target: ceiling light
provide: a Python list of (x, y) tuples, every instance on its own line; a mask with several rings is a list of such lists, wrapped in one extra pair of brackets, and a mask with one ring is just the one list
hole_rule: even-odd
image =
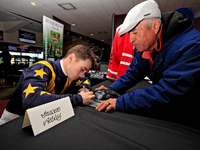
[(105, 41), (103, 39), (100, 41)]
[(36, 6), (37, 4), (35, 2), (31, 2), (31, 5)]
[(89, 34), (92, 36), (93, 36), (93, 34)]
[(75, 26), (75, 24), (70, 24), (73, 26)]
[(65, 3), (63, 4), (58, 4), (59, 6), (66, 10), (72, 10), (77, 8), (70, 3)]

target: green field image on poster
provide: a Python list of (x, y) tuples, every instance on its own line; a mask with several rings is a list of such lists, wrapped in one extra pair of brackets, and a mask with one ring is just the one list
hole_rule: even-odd
[(60, 33), (54, 32), (56, 31), (51, 31), (51, 41), (55, 42), (60, 43)]

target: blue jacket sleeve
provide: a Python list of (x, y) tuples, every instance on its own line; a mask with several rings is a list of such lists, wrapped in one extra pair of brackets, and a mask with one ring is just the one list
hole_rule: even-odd
[(145, 76), (148, 76), (147, 71), (147, 70), (146, 66), (148, 65), (148, 61), (141, 58), (141, 57), (137, 52), (136, 54), (136, 58), (135, 56), (131, 63), (129, 67), (124, 75), (120, 77), (108, 87), (108, 89), (113, 90), (119, 93), (123, 93), (124, 92), (128, 89), (134, 86), (139, 82), (144, 79)]
[(192, 44), (188, 43), (184, 43), (182, 46), (178, 45), (176, 46), (178, 47), (173, 47), (174, 49), (178, 49), (173, 56), (174, 57), (170, 56), (164, 59), (169, 59), (170, 63), (165, 69), (162, 73), (162, 77), (158, 82), (157, 84), (151, 86), (151, 87), (143, 89), (138, 89), (130, 93), (125, 94), (118, 98), (116, 104), (116, 109), (122, 111), (140, 111), (144, 109), (154, 108), (160, 104), (166, 104), (176, 100), (184, 98), (185, 94), (187, 94), (194, 90), (194, 85), (198, 83), (199, 85), (200, 73), (200, 53), (199, 51), (200, 47), (200, 43)]
[(21, 84), (22, 94), (22, 105), (23, 109), (25, 109), (37, 106), (43, 104), (62, 98), (69, 96), (72, 103), (72, 105), (81, 105), (82, 103), (82, 98), (80, 94), (67, 94), (59, 95), (46, 92), (46, 87), (52, 76), (51, 70), (47, 67), (40, 68), (40, 64), (35, 64), (37, 65), (34, 65), (25, 71), (23, 73), (23, 78), (24, 78)]

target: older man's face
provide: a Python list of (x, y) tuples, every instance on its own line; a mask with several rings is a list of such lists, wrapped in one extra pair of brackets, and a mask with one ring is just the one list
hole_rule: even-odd
[(151, 29), (147, 29), (141, 21), (136, 28), (130, 32), (129, 33), (130, 37), (129, 38), (129, 42), (133, 44), (133, 46), (135, 46), (137, 48), (138, 52), (149, 51), (147, 50), (152, 50), (157, 47), (157, 31), (155, 31), (154, 24), (152, 25)]

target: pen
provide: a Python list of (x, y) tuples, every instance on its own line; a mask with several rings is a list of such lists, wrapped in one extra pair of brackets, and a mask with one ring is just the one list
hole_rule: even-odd
[(83, 89), (85, 93), (86, 91), (85, 86), (83, 86)]

